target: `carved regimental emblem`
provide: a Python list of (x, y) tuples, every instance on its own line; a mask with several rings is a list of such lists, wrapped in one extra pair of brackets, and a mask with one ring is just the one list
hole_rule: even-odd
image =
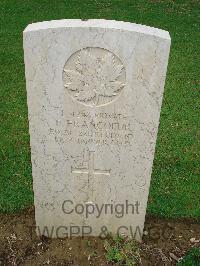
[(63, 72), (63, 78), (64, 86), (70, 95), (79, 102), (85, 105), (92, 106), (100, 106), (111, 102), (117, 98), (125, 85), (125, 70), (123, 65), (119, 58), (115, 55), (109, 51), (101, 48), (85, 48), (74, 53), (65, 64)]

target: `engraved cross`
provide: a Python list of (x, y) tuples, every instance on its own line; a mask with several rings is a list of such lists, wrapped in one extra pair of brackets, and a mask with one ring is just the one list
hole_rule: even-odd
[(72, 173), (81, 174), (87, 174), (88, 176), (88, 182), (89, 184), (90, 177), (94, 176), (95, 175), (104, 175), (109, 176), (110, 174), (110, 170), (103, 170), (95, 169), (94, 164), (94, 153), (93, 151), (89, 151), (89, 155), (88, 166), (87, 168), (73, 168), (72, 166), (71, 171)]

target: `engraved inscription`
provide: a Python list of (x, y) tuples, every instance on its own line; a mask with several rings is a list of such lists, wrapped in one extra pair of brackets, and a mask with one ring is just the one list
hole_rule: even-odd
[(117, 98), (120, 94), (125, 85), (125, 69), (122, 63), (118, 57), (111, 52), (105, 49), (94, 47), (96, 48), (85, 48), (74, 53), (65, 64), (63, 72), (63, 78), (64, 86), (69, 94), (73, 97), (72, 98), (83, 104), (88, 106), (95, 107), (103, 105), (110, 103)]
[(133, 140), (133, 128), (131, 123), (129, 119), (124, 114), (118, 113), (111, 113), (103, 112), (92, 114), (92, 116), (90, 112), (82, 111), (73, 111), (70, 117), (65, 121), (66, 123), (64, 134), (67, 141), (74, 141), (80, 144), (86, 144), (93, 143), (97, 145), (112, 145), (123, 146), (125, 145), (132, 146)]

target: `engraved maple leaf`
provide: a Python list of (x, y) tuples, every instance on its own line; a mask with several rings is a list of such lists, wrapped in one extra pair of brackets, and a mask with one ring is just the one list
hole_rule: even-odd
[(103, 96), (108, 96), (108, 97), (116, 95), (116, 93), (125, 85), (121, 82), (116, 80), (119, 78), (119, 77), (123, 69), (123, 66), (121, 65), (117, 65), (115, 61), (114, 56), (111, 54), (107, 54), (102, 60), (98, 73), (100, 83), (97, 89), (97, 94)]
[(124, 83), (118, 80), (121, 74), (124, 66), (120, 64), (116, 64), (114, 56), (110, 52), (101, 59), (93, 55), (87, 50), (83, 50), (79, 53), (77, 61), (75, 64), (75, 70), (68, 69), (64, 70), (64, 79), (65, 87), (75, 93), (74, 96), (77, 100), (82, 102), (93, 101), (93, 105), (98, 105), (100, 97), (110, 97), (114, 96), (124, 87)]

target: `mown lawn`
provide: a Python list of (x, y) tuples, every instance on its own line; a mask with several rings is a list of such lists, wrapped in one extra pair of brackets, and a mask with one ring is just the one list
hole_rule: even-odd
[(175, 1), (171, 0), (150, 0), (146, 1), (136, 0), (37, 0), (0, 0), (0, 7), (0, 212), (13, 212), (33, 204), (33, 198), (29, 142), (27, 110), (22, 41), (22, 32), (29, 23), (47, 20), (70, 18), (101, 18), (128, 21), (161, 28), (169, 31), (172, 39), (172, 44), (167, 77), (158, 138), (148, 208), (148, 213), (155, 215), (167, 217), (200, 217), (200, 176), (198, 172), (198, 151), (200, 147), (198, 140), (198, 127), (200, 121), (198, 111), (200, 104), (198, 90), (198, 80), (200, 72), (198, 66), (200, 54), (199, 43), (199, 14), (200, 2), (196, 0)]

